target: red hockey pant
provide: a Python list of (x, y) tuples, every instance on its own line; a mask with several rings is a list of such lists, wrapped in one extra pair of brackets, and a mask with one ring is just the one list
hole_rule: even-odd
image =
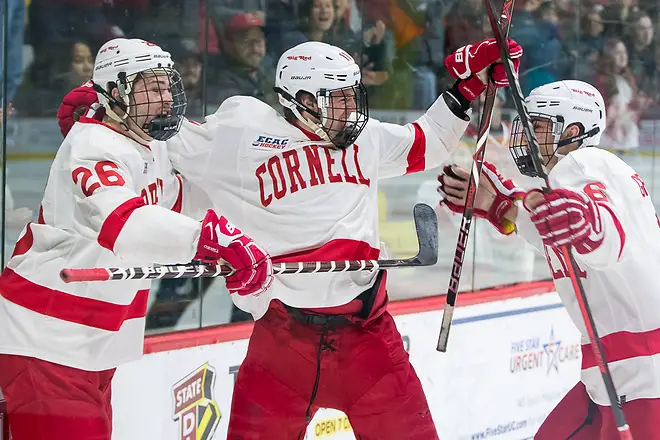
[[(590, 400), (584, 385), (580, 382), (568, 393), (546, 419), (535, 436), (534, 440), (620, 440), (616, 424), (610, 407), (597, 405)], [(658, 428), (660, 421), (660, 399), (638, 399), (624, 403), (622, 407), (632, 434), (635, 439), (648, 440), (660, 440), (660, 432)]]
[(0, 355), (0, 388), (7, 404), (9, 428), (14, 440), (110, 440), (112, 428), (111, 385), (114, 369), (100, 372), (89, 372), (52, 363), (34, 358), (10, 355)]
[(335, 408), (346, 413), (357, 438), (361, 440), (434, 440), (438, 437), (421, 384), (410, 362), (392, 317), (386, 311), (363, 322), (344, 325), (328, 330), (325, 344), (321, 344), (321, 331), (318, 325), (305, 324), (293, 318), (278, 301), (273, 301), (270, 309), (264, 317), (256, 322), (249, 344), (247, 355), (239, 370), (233, 396), (227, 440), (288, 440), (303, 439), (306, 426), (306, 412), (311, 400), (317, 372), (319, 346), (323, 348), (321, 353), (319, 386), (311, 408), (311, 415), (320, 407)]

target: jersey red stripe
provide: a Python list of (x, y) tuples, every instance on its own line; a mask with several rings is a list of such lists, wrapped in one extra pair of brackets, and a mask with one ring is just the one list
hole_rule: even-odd
[(273, 262), (277, 263), (286, 262), (309, 262), (322, 261), (345, 260), (369, 260), (378, 258), (380, 250), (372, 247), (367, 242), (348, 239), (334, 239), (320, 247), (311, 249), (273, 257)]
[(76, 296), (33, 283), (15, 272), (11, 268), (6, 268), (0, 277), (0, 293), (6, 300), (37, 313), (70, 322), (109, 331), (118, 331), (126, 320), (142, 318), (146, 315), (147, 302), (149, 290), (147, 289), (138, 291), (130, 304), (123, 305), (110, 303), (90, 298)]
[[(660, 354), (660, 329), (656, 329), (644, 332), (634, 332), (622, 331), (613, 333), (600, 338), (603, 348), (605, 357), (609, 363), (639, 357)], [(582, 369), (594, 368), (598, 365), (596, 361), (590, 344), (584, 344), (582, 347)]]
[(34, 236), (31, 228), (32, 222), (30, 222), (26, 225), (25, 232), (17, 242), (13, 252), (11, 258), (25, 254), (32, 246), (34, 242)]
[(180, 175), (177, 174), (176, 177), (179, 183), (179, 188), (177, 198), (171, 210), (178, 213), (181, 213), (182, 208), (183, 186), (183, 181)]
[(620, 240), (620, 248), (617, 260), (620, 259), (623, 251), (626, 240), (626, 236), (625, 231), (620, 221), (615, 213), (609, 205), (605, 203), (597, 203), (598, 206), (606, 209), (611, 215), (614, 224), (618, 232)]
[(139, 197), (135, 197), (126, 201), (117, 207), (105, 220), (100, 230), (97, 241), (103, 247), (111, 251), (113, 251), (116, 240), (122, 229), (135, 209), (146, 205), (143, 199)]
[(417, 123), (412, 123), (415, 133), (413, 143), (407, 157), (407, 163), (406, 174), (417, 172), (424, 171), (425, 167), (426, 141), (424, 132)]
[(43, 212), (43, 206), (41, 205), (40, 204), (37, 223), (43, 225), (45, 225), (45, 222)]

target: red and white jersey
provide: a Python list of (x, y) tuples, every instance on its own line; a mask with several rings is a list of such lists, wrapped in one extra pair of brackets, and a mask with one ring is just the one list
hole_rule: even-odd
[[(602, 228), (602, 235), (596, 234), (592, 236), (594, 251), (580, 255), (574, 248), (573, 254), (580, 269), (580, 274), (617, 391), (623, 400), (646, 398), (660, 398), (660, 283), (657, 278), (660, 271), (660, 225), (648, 190), (644, 182), (634, 170), (613, 154), (595, 147), (588, 147), (571, 153), (559, 161), (549, 174), (551, 187), (568, 189), (588, 195), (598, 207), (597, 222)], [(556, 288), (570, 316), (582, 335), (583, 345), (582, 379), (593, 401), (601, 405), (610, 404), (588, 337), (571, 281), (566, 272), (567, 263), (554, 248), (545, 247), (544, 251), (551, 266)], [(518, 233), (540, 249), (544, 248), (526, 210), (520, 208), (517, 221)]]
[(63, 268), (126, 267), (140, 265), (186, 263), (194, 257), (201, 223), (176, 212), (194, 200), (187, 196), (195, 190), (174, 174), (163, 142), (154, 142), (149, 146), (139, 144), (130, 138), (95, 120), (83, 118), (73, 128), (62, 144), (51, 167), (37, 222), (26, 226), (0, 279), (0, 353), (29, 356), (89, 371), (106, 370), (142, 355), (147, 300), (150, 282), (138, 280), (65, 284), (58, 275)]
[[(178, 135), (167, 142), (172, 163), (186, 178), (206, 188), (214, 205), (273, 256), (274, 261), (322, 261), (378, 258), (379, 254), (378, 213), (378, 179), (403, 175), (439, 166), (455, 148), (468, 123), (455, 116), (440, 97), (417, 122), (402, 126), (370, 120), (354, 144), (345, 149), (335, 149), (315, 135), (288, 122), (271, 107), (254, 98), (237, 96), (228, 99), (201, 125), (186, 122)], [(235, 304), (258, 319), (266, 312), (271, 298), (277, 298), (290, 306), (304, 308), (332, 307), (347, 304), (374, 283), (375, 273), (347, 273), (283, 275), (276, 278), (268, 292), (260, 297), (232, 295)]]

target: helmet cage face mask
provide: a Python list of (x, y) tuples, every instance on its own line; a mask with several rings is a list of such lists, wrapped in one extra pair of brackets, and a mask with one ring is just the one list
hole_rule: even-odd
[[(552, 155), (544, 161), (543, 166), (547, 166), (550, 161), (555, 155), (560, 145), (560, 139), (564, 129), (564, 118), (559, 115), (552, 115), (530, 111), (529, 115), (535, 131), (539, 145), (540, 153), (547, 151), (553, 151)], [(512, 128), (509, 146), (509, 151), (521, 174), (531, 177), (538, 177), (539, 173), (534, 164), (532, 157), (532, 153), (525, 136), (524, 130), (519, 117), (517, 115), (512, 124)], [(546, 127), (544, 132), (538, 132), (536, 125), (534, 123), (542, 120), (551, 122)], [(548, 141), (542, 141), (542, 139), (548, 139)]]
[[(145, 70), (128, 77), (120, 71), (116, 84), (111, 84), (102, 92), (110, 103), (120, 108), (125, 114), (123, 119), (129, 119), (145, 133), (156, 140), (163, 141), (168, 140), (180, 130), (187, 105), (187, 100), (181, 76), (175, 69), (167, 67), (160, 67)], [(161, 81), (156, 81), (151, 84), (146, 83), (152, 77), (163, 77), (166, 76), (170, 88), (164, 89)], [(106, 90), (112, 90), (113, 86), (118, 89), (120, 100), (115, 99)], [(143, 85), (139, 91), (135, 91), (136, 87), (141, 81)], [(154, 116), (155, 107), (160, 107), (160, 113)], [(168, 90), (171, 97), (164, 96)], [(95, 87), (98, 92), (101, 87)], [(158, 90), (153, 90), (154, 86)]]
[[(310, 112), (320, 119), (320, 126), (333, 144), (338, 148), (346, 148), (353, 144), (367, 124), (369, 117), (368, 102), (366, 89), (361, 82), (355, 85), (331, 90), (324, 89), (320, 89), (316, 96), (319, 112)], [(346, 104), (344, 108), (334, 107), (335, 101), (342, 101), (337, 97), (343, 97)], [(331, 127), (337, 122), (343, 127), (338, 130)], [(353, 101), (355, 109), (349, 109), (351, 101)], [(335, 115), (343, 115), (339, 118), (332, 117)]]

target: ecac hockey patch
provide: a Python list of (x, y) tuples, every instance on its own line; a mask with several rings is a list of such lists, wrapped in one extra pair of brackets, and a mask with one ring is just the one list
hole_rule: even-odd
[(277, 149), (282, 149), (286, 147), (288, 143), (289, 139), (288, 138), (284, 139), (264, 136), (258, 136), (257, 140), (253, 141), (252, 146), (264, 148)]

